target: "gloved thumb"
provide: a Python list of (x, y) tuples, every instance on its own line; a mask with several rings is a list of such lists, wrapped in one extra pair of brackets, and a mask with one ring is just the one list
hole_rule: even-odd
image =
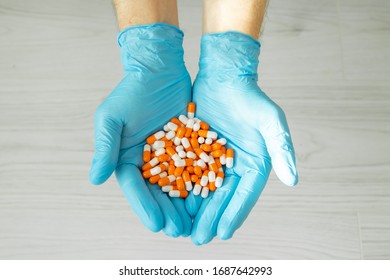
[(97, 110), (95, 114), (95, 150), (89, 177), (91, 183), (95, 185), (99, 185), (103, 183), (111, 176), (117, 165), (122, 129), (123, 125), (119, 120), (110, 113), (105, 103), (103, 103)]

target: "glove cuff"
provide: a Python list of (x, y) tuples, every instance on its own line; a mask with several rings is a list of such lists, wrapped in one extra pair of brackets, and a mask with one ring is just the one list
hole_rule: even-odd
[(165, 23), (155, 23), (157, 24), (131, 26), (120, 32), (118, 36), (118, 43), (121, 48), (121, 59), (125, 72), (132, 70), (159, 72), (173, 67), (180, 68), (180, 65), (184, 67), (183, 57), (184, 53), (182, 45), (184, 34), (179, 28)]
[(234, 78), (241, 77), (252, 79), (257, 81), (257, 69), (259, 60), (258, 59), (260, 52), (260, 43), (252, 37), (243, 33), (232, 31), (229, 32), (206, 34), (202, 36), (201, 45), (201, 54), (199, 63), (200, 75), (214, 76)]

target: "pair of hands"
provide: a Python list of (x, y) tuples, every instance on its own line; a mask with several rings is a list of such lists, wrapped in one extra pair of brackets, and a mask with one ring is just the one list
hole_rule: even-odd
[[(229, 239), (242, 224), (255, 204), (263, 189), (273, 166), (277, 175), (283, 183), (293, 186), (297, 181), (294, 152), (288, 127), (283, 111), (261, 91), (257, 84), (257, 69), (260, 44), (250, 36), (235, 32), (231, 32), (203, 35), (201, 47), (200, 70), (192, 88), (190, 77), (184, 65), (182, 43), (183, 33), (175, 27), (165, 24), (150, 25), (130, 27), (121, 32), (118, 39), (122, 52), (122, 62), (125, 68), (125, 76), (104, 102), (98, 108), (95, 115), (95, 153), (90, 173), (90, 181), (94, 184), (100, 184), (106, 181), (114, 171), (118, 181), (130, 205), (145, 226), (155, 232), (162, 230), (169, 236), (191, 236), (193, 243), (197, 245), (208, 243), (217, 235), (221, 239)], [(235, 150), (235, 163), (233, 169), (227, 169), (223, 186), (205, 199), (191, 194), (185, 199), (168, 197), (157, 185), (152, 185), (142, 177), (139, 167), (143, 165), (142, 156), (144, 142), (147, 137), (158, 130), (173, 117), (186, 113), (186, 108), (191, 99), (196, 103), (196, 116), (208, 123), (214, 131), (228, 140), (228, 145)]]

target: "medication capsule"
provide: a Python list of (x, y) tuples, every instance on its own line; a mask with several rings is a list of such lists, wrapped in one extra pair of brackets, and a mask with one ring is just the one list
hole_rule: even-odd
[(176, 167), (182, 167), (186, 166), (185, 161), (184, 159), (182, 159), (175, 161), (174, 164)]
[(159, 148), (164, 148), (165, 146), (165, 142), (163, 141), (155, 141), (152, 145), (153, 149), (156, 150), (161, 149)]
[(169, 127), (166, 125), (164, 125), (163, 128), (164, 131), (166, 132), (170, 131)]
[(227, 141), (225, 138), (221, 138), (216, 141), (216, 142), (222, 145), (226, 145)]
[(216, 189), (217, 188), (218, 188), (222, 186), (223, 181), (224, 177), (224, 173), (222, 172), (218, 172), (217, 175), (215, 182)]
[(165, 147), (168, 147), (173, 145), (173, 142), (171, 141), (164, 141), (165, 143)]
[(152, 144), (156, 141), (160, 139), (165, 136), (165, 132), (163, 131), (159, 131), (157, 132), (151, 136), (146, 139), (147, 144), (151, 145)]
[(183, 178), (185, 185), (185, 187), (187, 191), (191, 191), (193, 187), (191, 182), (191, 178), (188, 171), (186, 169), (184, 172), (183, 170), (182, 177)]
[(167, 147), (166, 149), (166, 153), (175, 161), (179, 160), (181, 159), (174, 149), (171, 147)]
[(170, 157), (166, 154), (162, 154), (158, 156), (158, 159), (160, 163), (164, 162), (168, 162), (170, 159)]
[(145, 178), (149, 178), (162, 172), (166, 170), (166, 166), (163, 164), (161, 164), (157, 166), (144, 172), (143, 173), (143, 177)]
[(166, 185), (168, 185), (176, 180), (176, 177), (174, 175), (171, 175), (163, 177), (158, 180), (158, 184), (161, 188), (162, 187)]
[(178, 168), (177, 166), (174, 172), (174, 174), (176, 177), (180, 177), (183, 171), (184, 171), (184, 167), (183, 166), (179, 166)]
[(222, 146), (220, 143), (216, 142), (212, 143), (214, 144), (211, 144), (212, 151), (220, 150)]
[(149, 144), (145, 144), (144, 146), (143, 159), (144, 162), (149, 162), (151, 158), (151, 146)]
[(186, 169), (190, 174), (193, 174), (194, 172), (194, 167), (192, 166), (187, 166)]
[(156, 184), (160, 179), (167, 176), (167, 172), (162, 172), (162, 173), (155, 175), (149, 178), (149, 182), (152, 184)]
[(171, 163), (168, 167), (168, 173), (169, 175), (173, 175), (175, 171), (176, 167), (172, 164)]
[(193, 189), (193, 194), (196, 196), (200, 194), (202, 187), (200, 184), (200, 180), (198, 180), (195, 185)]
[(194, 161), (194, 160), (190, 158), (186, 158), (185, 160), (184, 158), (185, 166), (192, 166)]
[(197, 162), (197, 165), (201, 167), (202, 169), (206, 168), (206, 163), (201, 159), (200, 158)]
[(179, 129), (182, 125), (182, 124), (180, 120), (176, 118), (172, 118), (171, 121), (171, 123), (173, 123), (177, 125)]
[(179, 151), (178, 156), (179, 154), (180, 159), (181, 157), (182, 159), (186, 157), (187, 153), (184, 151)]
[(193, 183), (197, 182), (198, 178), (199, 179), (197, 175), (193, 174), (192, 176), (191, 174), (191, 182), (193, 182)]
[(211, 154), (214, 158), (218, 158), (222, 156), (223, 154), (222, 150), (215, 150), (211, 152)]
[(226, 163), (226, 156), (227, 155), (223, 154), (218, 158), (220, 159), (220, 163), (223, 165), (227, 164)]
[(207, 170), (206, 169), (202, 175), (200, 182), (200, 184), (203, 188), (204, 187), (207, 185), (208, 181), (208, 175), (209, 171)]
[(195, 150), (195, 152), (199, 157), (200, 158), (206, 162), (210, 161), (209, 160), (209, 156), (201, 149), (199, 148)]
[(207, 144), (202, 144), (200, 147), (203, 151), (208, 152), (212, 151), (211, 150), (211, 146)]
[(200, 130), (200, 122), (199, 121), (195, 121), (193, 128), (193, 131), (196, 132)]
[(215, 191), (216, 189), (215, 185), (216, 175), (214, 171), (210, 171), (208, 176), (209, 178), (209, 190), (211, 191)]
[(190, 102), (187, 107), (187, 112), (188, 118), (194, 118), (195, 114), (195, 112), (196, 106), (194, 102)]
[(212, 144), (213, 140), (210, 138), (206, 138), (205, 143), (205, 144), (210, 145)]
[(202, 170), (200, 166), (195, 166), (194, 169), (195, 176), (196, 174), (198, 177), (202, 176)]
[(191, 138), (190, 141), (191, 145), (194, 150), (198, 148), (199, 148), (199, 146), (198, 139), (196, 138)]
[(194, 120), (193, 119), (189, 119), (187, 123), (186, 128), (185, 137), (189, 138), (191, 135), (194, 123)]
[(213, 131), (203, 130), (199, 130), (198, 133), (199, 136), (206, 138), (210, 138), (214, 140), (217, 139), (217, 133)]
[(142, 170), (145, 171), (150, 169), (157, 165), (159, 162), (158, 158), (156, 157), (154, 157), (154, 158), (142, 166)]
[(168, 132), (167, 132), (165, 136), (167, 140), (169, 140), (173, 139), (176, 135), (174, 131), (172, 130)]
[(202, 136), (198, 137), (198, 142), (199, 144), (203, 144), (205, 141), (204, 137), (200, 137)]
[(185, 115), (180, 115), (178, 119), (180, 120), (182, 124), (187, 125), (188, 119)]
[(163, 192), (170, 193), (168, 192), (178, 189), (172, 185), (167, 185), (165, 187), (164, 185), (161, 189)]
[(222, 165), (220, 162), (220, 159), (219, 158), (215, 158), (215, 161), (219, 169), (220, 168), (222, 167)]
[(180, 127), (178, 125), (172, 122), (168, 122), (167, 125), (166, 125), (169, 130), (174, 132), (178, 130), (177, 129)]
[[(186, 128), (185, 127), (181, 127), (177, 130), (176, 137), (179, 138), (180, 140), (184, 137), (186, 130)], [(180, 145), (180, 144), (181, 143), (177, 144)]]
[(169, 191), (169, 196), (175, 198), (173, 197), (180, 198), (186, 198), (188, 195), (188, 191), (184, 190), (173, 190)]
[(209, 169), (215, 172), (218, 172), (218, 168), (219, 170), (218, 166), (215, 161), (213, 157), (210, 157), (210, 160), (208, 164), (209, 164)]
[(188, 138), (185, 137), (181, 139), (181, 142), (186, 152), (193, 151), (192, 146), (191, 148), (190, 140), (189, 142)]
[(184, 150), (184, 147), (181, 145), (177, 146), (176, 146), (175, 150), (177, 151), (175, 152), (179, 152)]
[(186, 158), (196, 159), (196, 154), (194, 152), (190, 151), (188, 151), (186, 155), (188, 157)]
[(195, 131), (194, 130), (191, 134), (191, 138), (198, 138), (198, 133)]
[(209, 126), (206, 122), (202, 121), (200, 121), (199, 124), (200, 124), (200, 128), (203, 130), (209, 130)]
[(209, 193), (209, 188), (207, 187), (203, 187), (201, 191), (201, 197), (203, 198), (207, 198)]
[(232, 168), (234, 163), (234, 151), (231, 149), (227, 149), (226, 154), (226, 167), (228, 168)]
[(182, 177), (178, 177), (176, 180), (177, 185), (177, 189), (180, 191), (181, 190), (185, 190), (185, 186), (184, 181)]
[[(161, 148), (155, 151), (155, 156), (159, 157), (161, 155), (165, 154), (165, 149), (163, 148)], [(167, 162), (169, 159), (168, 157), (168, 159)], [(160, 161), (161, 163), (161, 160)]]

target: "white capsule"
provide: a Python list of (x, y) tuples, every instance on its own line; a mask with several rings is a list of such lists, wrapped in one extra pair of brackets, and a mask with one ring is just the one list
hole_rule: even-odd
[(166, 141), (155, 141), (152, 146), (153, 146), (154, 149), (157, 150), (161, 148), (164, 148), (166, 143), (164, 142)]
[(197, 162), (197, 165), (201, 167), (201, 168), (205, 168), (206, 167), (206, 163), (201, 159), (200, 158)]
[(223, 182), (223, 178), (219, 177), (217, 177), (215, 181), (215, 187), (217, 188), (221, 187)]
[(188, 119), (185, 115), (181, 115), (177, 118), (185, 125), (186, 125), (188, 121)]
[(200, 122), (195, 122), (193, 126), (193, 131), (199, 131), (200, 127)]
[(218, 136), (216, 132), (212, 131), (208, 131), (207, 134), (207, 138), (210, 138), (214, 140), (217, 139)]
[(203, 161), (208, 163), (210, 159), (208, 155), (204, 152), (200, 154), (200, 159), (204, 160)]
[(164, 125), (163, 128), (163, 130), (167, 132), (171, 130), (169, 128), (168, 125)]
[(224, 172), (223, 168), (221, 166), (218, 170), (218, 172)]
[(193, 127), (195, 122), (194, 119), (188, 119), (186, 126), (187, 128), (191, 128), (192, 130)]
[(180, 158), (186, 158), (187, 153), (186, 152), (182, 150), (183, 151), (179, 151), (178, 154)]
[(170, 175), (166, 177), (168, 178), (170, 183), (171, 183), (176, 180), (176, 177), (174, 175)]
[(210, 145), (213, 141), (211, 138), (206, 138), (205, 143), (206, 144)]
[(207, 185), (208, 181), (208, 176), (202, 175), (200, 182), (200, 184), (203, 188), (204, 187)]
[(158, 157), (160, 155), (165, 154), (165, 148), (160, 148), (155, 151), (155, 156)]
[(156, 166), (159, 162), (158, 158), (156, 157), (155, 157), (150, 161), (149, 162), (152, 167)]
[(204, 137), (198, 137), (198, 142), (199, 144), (203, 144), (205, 141)]
[(167, 126), (170, 130), (175, 131), (179, 128), (178, 127), (175, 123), (169, 122), (168, 121)]
[(183, 144), (184, 149), (188, 149), (190, 147), (190, 143), (188, 139), (189, 138), (183, 137), (181, 140), (182, 146)]
[(162, 191), (167, 193), (173, 190), (173, 186), (171, 185), (165, 185), (167, 186), (163, 186), (161, 189)]
[(186, 189), (187, 191), (191, 191), (193, 188), (192, 182), (190, 181), (186, 182), (185, 183)]
[(209, 181), (210, 182), (215, 182), (216, 178), (216, 175), (214, 171), (209, 171), (208, 175)]
[(144, 147), (144, 152), (148, 152), (146, 151), (151, 152), (151, 146), (149, 144), (145, 144)]
[(196, 183), (193, 189), (193, 194), (196, 196), (200, 194), (202, 187), (200, 184)]
[(178, 190), (173, 190), (169, 191), (169, 196), (173, 198), (177, 198), (180, 197), (180, 191)]
[(228, 168), (232, 168), (233, 166), (233, 158), (228, 157), (227, 159), (226, 157), (226, 167)]
[(188, 152), (187, 153), (187, 158), (196, 159), (196, 154), (194, 152), (190, 151)]
[(160, 173), (159, 176), (161, 178), (167, 177), (168, 175), (168, 173), (164, 171), (165, 172)]
[(176, 146), (175, 150), (177, 151), (175, 152), (179, 152), (184, 150), (184, 147), (181, 145), (177, 146)]
[(209, 193), (209, 188), (205, 187), (203, 187), (201, 193), (201, 197), (203, 198), (207, 198)]
[(216, 142), (222, 145), (226, 145), (227, 141), (225, 138), (221, 138), (216, 141)]
[(172, 157), (172, 160), (177, 161), (182, 160), (180, 156), (176, 153), (176, 155), (175, 153)]
[(154, 135), (156, 139), (157, 140), (158, 140), (164, 137), (165, 136), (165, 132), (163, 131), (159, 131), (154, 134)]
[(226, 156), (224, 153), (221, 157), (220, 155), (220, 163), (223, 165), (227, 164), (226, 163)]
[(167, 132), (165, 136), (168, 140), (170, 140), (174, 138), (175, 136), (175, 132), (171, 130), (172, 131)]
[(161, 166), (157, 166), (155, 167), (154, 167), (151, 169), (150, 170), (151, 175), (153, 176), (158, 174), (162, 172), (161, 168), (159, 167)]
[(175, 137), (174, 140), (174, 144), (177, 146), (179, 146), (181, 142), (181, 139), (177, 137)]
[(184, 167), (185, 165), (185, 161), (182, 159), (174, 161), (174, 165), (177, 167)]

